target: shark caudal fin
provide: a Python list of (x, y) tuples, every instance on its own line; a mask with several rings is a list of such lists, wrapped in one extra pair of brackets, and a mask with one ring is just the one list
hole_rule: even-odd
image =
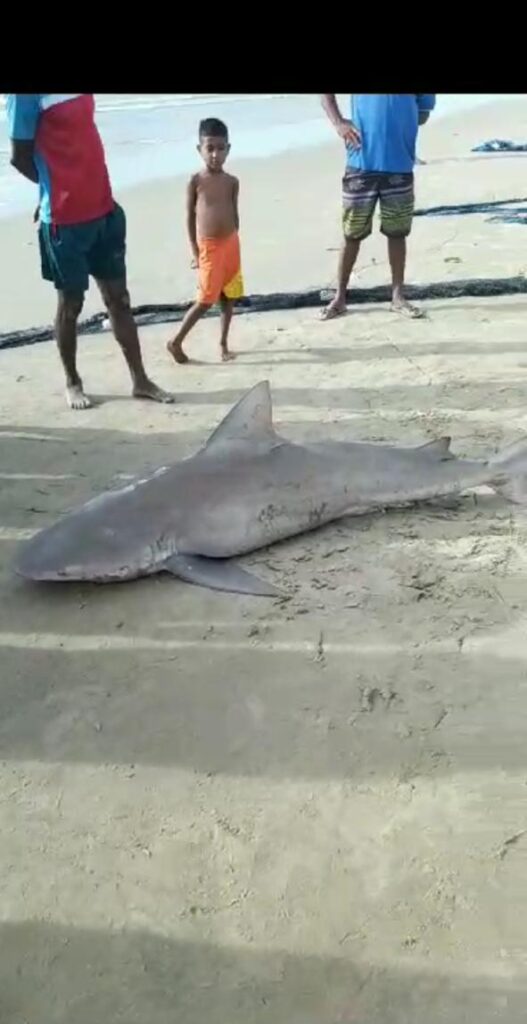
[(489, 481), (491, 487), (512, 502), (523, 505), (527, 505), (527, 439), (523, 439), (506, 447), (489, 460), (489, 468), (495, 475), (495, 479)]

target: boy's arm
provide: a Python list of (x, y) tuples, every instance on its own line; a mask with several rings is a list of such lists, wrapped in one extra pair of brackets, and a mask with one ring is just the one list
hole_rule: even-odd
[(194, 261), (198, 262), (199, 252), (197, 240), (196, 221), (197, 182), (195, 175), (190, 180), (187, 187), (187, 230)]
[(234, 217), (234, 221), (236, 230), (239, 230), (239, 207), (238, 203), (239, 197), (239, 181), (237, 178), (233, 178), (233, 197)]

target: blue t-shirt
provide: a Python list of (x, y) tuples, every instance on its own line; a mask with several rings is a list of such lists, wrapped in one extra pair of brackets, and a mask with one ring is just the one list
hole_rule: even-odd
[(347, 168), (369, 172), (412, 173), (414, 168), (419, 112), (432, 111), (435, 106), (435, 94), (352, 94), (351, 99), (351, 119), (360, 132), (362, 143), (360, 149), (347, 149)]

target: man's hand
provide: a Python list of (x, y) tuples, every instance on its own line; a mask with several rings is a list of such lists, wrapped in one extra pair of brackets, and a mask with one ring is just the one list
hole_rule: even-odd
[(23, 176), (33, 183), (38, 184), (39, 180), (38, 173), (34, 161), (34, 144), (32, 140), (11, 140), (11, 165)]
[(322, 94), (321, 99), (322, 107), (339, 135), (348, 147), (355, 149), (360, 148), (361, 144), (361, 138), (360, 133), (352, 121), (344, 118), (343, 117), (338, 105), (335, 94)]
[(360, 133), (352, 121), (343, 119), (335, 125), (338, 134), (342, 138), (346, 145), (353, 149), (358, 149), (361, 145), (361, 138)]
[(192, 270), (193, 269), (197, 269), (199, 264), (199, 250), (198, 252), (197, 250), (193, 252), (190, 265)]

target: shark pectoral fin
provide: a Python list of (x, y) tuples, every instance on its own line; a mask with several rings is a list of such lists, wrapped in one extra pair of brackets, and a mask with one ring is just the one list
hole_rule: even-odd
[(202, 556), (177, 554), (172, 556), (163, 564), (162, 569), (187, 582), (197, 585), (223, 591), (259, 596), (267, 596), (272, 597), (283, 596), (273, 585), (256, 577), (229, 560), (208, 558)]

